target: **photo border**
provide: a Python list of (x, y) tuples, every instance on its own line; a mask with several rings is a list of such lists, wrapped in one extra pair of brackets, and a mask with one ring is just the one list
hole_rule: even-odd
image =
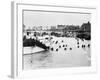
[[(12, 42), (12, 52), (11, 56), (12, 60), (11, 64), (12, 62), (11, 69), (12, 67), (11, 71), (11, 75), (13, 78), (22, 77), (26, 77), (39, 76), (48, 75), (46, 74), (45, 73), (52, 74), (56, 74), (56, 72), (59, 76), (59, 72), (60, 70), (60, 74), (81, 73), (92, 72), (96, 72), (96, 55), (93, 53), (91, 54), (95, 56), (91, 57), (93, 58), (93, 62), (94, 64), (90, 67), (87, 68), (87, 67), (70, 68), (64, 68), (58, 69), (60, 68), (54, 69), (56, 68), (52, 69), (40, 69), (42, 70), (38, 69), (40, 70), (23, 71), (22, 66), (20, 63), (20, 60), (23, 60), (19, 58), (23, 57), (21, 55), (21, 53), (19, 53), (19, 47), (22, 47), (22, 44), (21, 46), (19, 45), (20, 41), (21, 38), (22, 40), (22, 37), (19, 37), (21, 32), (22, 32), (24, 31), (20, 31), (19, 28), (20, 28), (19, 24), (24, 21), (19, 21), (21, 18), (21, 20), (24, 18), (20, 17), (24, 14), (23, 13), (19, 13), (24, 9), (26, 9), (22, 7), (25, 6), (27, 6), (25, 7), (32, 6), (39, 7), (41, 9), (40, 7), (48, 7), (66, 9), (77, 9), (81, 11), (82, 8), (85, 12), (91, 11), (88, 13), (94, 14), (92, 15), (93, 19), (92, 23), (93, 25), (91, 26), (96, 26), (96, 8), (91, 8), (81, 7), (65, 6), (49, 5), (44, 5), (34, 4), (20, 3), (16, 2), (12, 2), (12, 16), (13, 14), (12, 23), (12, 34), (13, 32), (12, 39), (13, 37)], [(44, 73), (42, 72), (46, 72), (43, 74), (38, 74), (40, 73)], [(92, 44), (95, 45), (95, 43)], [(21, 16), (18, 15), (20, 14)], [(22, 27), (21, 29), (23, 30)], [(93, 28), (92, 31), (93, 33)], [(94, 52), (96, 51), (92, 51)], [(48, 12), (48, 9), (47, 10)], [(93, 34), (94, 36), (94, 33)], [(94, 42), (94, 39), (93, 40)], [(35, 73), (37, 74), (34, 74)]]

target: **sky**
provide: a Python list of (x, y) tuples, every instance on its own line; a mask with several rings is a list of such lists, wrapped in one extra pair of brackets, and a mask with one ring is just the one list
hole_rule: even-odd
[(23, 14), (24, 21), (23, 21), (25, 26), (28, 28), (28, 27), (32, 28), (34, 26), (55, 26), (59, 24), (60, 25), (79, 25), (80, 26), (84, 23), (86, 23), (91, 20), (91, 14), (87, 14), (81, 13), (83, 14), (77, 13), (68, 13), (70, 12), (66, 13), (53, 12), (49, 12), (35, 11), (24, 11), (24, 16)]

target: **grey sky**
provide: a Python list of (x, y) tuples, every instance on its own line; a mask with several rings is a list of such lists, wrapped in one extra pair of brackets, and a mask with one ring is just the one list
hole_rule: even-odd
[(79, 25), (79, 26), (83, 24), (81, 23), (87, 23), (89, 20), (90, 22), (91, 16), (90, 14), (86, 14), (72, 13), (63, 13), (49, 12), (45, 12), (31, 11), (24, 11), (24, 23), (26, 26), (26, 27), (41, 26), (53, 26), (54, 24), (54, 26), (59, 24), (66, 25)]

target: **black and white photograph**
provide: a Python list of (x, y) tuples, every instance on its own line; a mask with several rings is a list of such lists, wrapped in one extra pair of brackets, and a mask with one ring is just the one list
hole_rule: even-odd
[(24, 70), (36, 69), (47, 68), (52, 68), (77, 67), (82, 67), (91, 66), (91, 13), (79, 12), (56, 11), (36, 10), (23, 10), (22, 17), (22, 34), (23, 34), (22, 38), (23, 42), (22, 53), (22, 65)]

